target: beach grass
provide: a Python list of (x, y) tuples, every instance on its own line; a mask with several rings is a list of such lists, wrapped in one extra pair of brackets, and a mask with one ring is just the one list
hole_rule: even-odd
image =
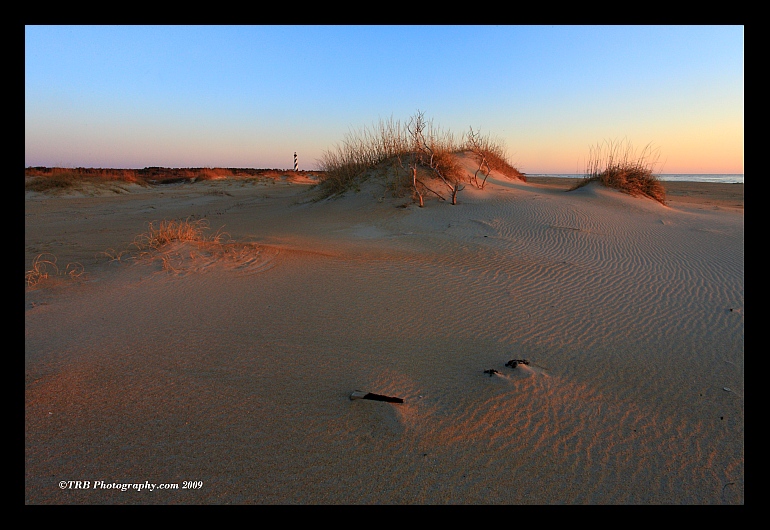
[(193, 220), (189, 218), (166, 220), (149, 222), (147, 230), (135, 237), (132, 243), (138, 250), (138, 254), (131, 257), (136, 258), (146, 258), (153, 259), (157, 257), (161, 260), (163, 270), (172, 273), (182, 272), (182, 265), (184, 261), (178, 253), (173, 251), (165, 251), (164, 248), (176, 242), (185, 243), (191, 243), (199, 247), (215, 248), (221, 251), (225, 244), (230, 242), (230, 235), (220, 229), (212, 234), (206, 234), (210, 229), (208, 219), (199, 219)]
[(569, 191), (582, 187), (592, 182), (597, 182), (604, 186), (615, 189), (633, 196), (647, 196), (665, 205), (666, 194), (665, 189), (655, 173), (659, 158), (659, 150), (654, 148), (649, 144), (639, 151), (635, 150), (631, 142), (624, 140), (607, 140), (590, 147), (588, 162), (586, 166), (584, 178), (579, 181)]
[(166, 245), (175, 241), (184, 242), (207, 243), (223, 243), (229, 236), (226, 232), (219, 230), (212, 235), (205, 235), (209, 228), (209, 223), (207, 219), (191, 220), (189, 217), (183, 220), (165, 220), (149, 222), (147, 231), (135, 237), (133, 243), (140, 251), (147, 250), (157, 250)]
[[(162, 220), (147, 222), (147, 230), (135, 236), (129, 247), (135, 247), (119, 250), (109, 248), (99, 254), (107, 259), (110, 264), (116, 262), (120, 264), (143, 259), (160, 259), (164, 271), (173, 273), (182, 271), (180, 264), (184, 261), (176, 250), (167, 248), (174, 243), (190, 243), (201, 249), (228, 257), (232, 255), (232, 241), (229, 234), (221, 229), (209, 235), (210, 226), (207, 219), (193, 219), (189, 218), (183, 219)], [(47, 278), (58, 274), (55, 255), (46, 254), (40, 256), (34, 261), (32, 269), (26, 273), (28, 285), (32, 286)], [(65, 272), (74, 277), (82, 274), (82, 265), (79, 269), (77, 264), (69, 264)]]
[(82, 276), (85, 272), (83, 265), (78, 262), (68, 263), (62, 271), (57, 265), (57, 258), (54, 254), (48, 253), (41, 253), (34, 259), (30, 270), (26, 271), (25, 278), (28, 287), (33, 288), (43, 281), (60, 276), (67, 276), (74, 279)]

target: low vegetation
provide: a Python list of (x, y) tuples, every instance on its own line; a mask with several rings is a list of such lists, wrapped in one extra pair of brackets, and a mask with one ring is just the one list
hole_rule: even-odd
[[(25, 167), (25, 191), (54, 192), (58, 190), (83, 190), (87, 184), (121, 193), (125, 184), (152, 186), (185, 182), (190, 183), (222, 179), (240, 179), (263, 182), (283, 180), (290, 176), (301, 175), (315, 180), (316, 200), (340, 195), (350, 190), (358, 190), (367, 179), (375, 177), (383, 181), (386, 189), (395, 197), (409, 197), (423, 207), (427, 196), (456, 204), (458, 195), (468, 184), (483, 190), (491, 173), (495, 171), (510, 178), (526, 181), (525, 175), (509, 162), (504, 142), (481, 134), (472, 127), (458, 139), (453, 133), (436, 126), (419, 111), (405, 123), (393, 119), (381, 120), (372, 128), (364, 128), (348, 133), (339, 144), (323, 153), (316, 171), (242, 168), (180, 168), (146, 167), (142, 169), (63, 168)], [(665, 189), (655, 174), (659, 152), (648, 145), (638, 153), (626, 140), (604, 142), (591, 147), (584, 177), (572, 189), (576, 189), (593, 182), (636, 196), (645, 196), (665, 204)], [(478, 165), (473, 174), (460, 166), (458, 155), (471, 156)], [(180, 227), (157, 226), (157, 235)], [(222, 195), (230, 195), (224, 191), (217, 191)]]
[[(181, 255), (164, 247), (176, 242), (185, 242), (192, 243), (201, 248), (216, 252), (228, 257), (240, 250), (231, 241), (229, 235), (221, 230), (209, 234), (209, 222), (205, 219), (191, 220), (191, 218), (174, 220), (149, 221), (147, 231), (136, 236), (130, 246), (135, 247), (135, 251), (126, 250), (117, 251), (111, 248), (101, 253), (111, 262), (125, 262), (141, 259), (160, 259), (164, 272), (181, 272), (177, 262), (185, 261)], [(25, 280), (29, 288), (33, 288), (45, 280), (67, 277), (74, 279), (80, 278), (85, 273), (83, 265), (77, 262), (69, 263), (61, 270), (57, 264), (57, 257), (50, 253), (42, 253), (35, 258), (30, 269), (25, 274)]]
[[(111, 248), (101, 253), (112, 262), (120, 263), (144, 259), (152, 261), (157, 259), (161, 261), (163, 270), (167, 272), (180, 272), (182, 267), (178, 264), (185, 262), (185, 258), (176, 250), (167, 248), (175, 242), (190, 243), (200, 249), (227, 254), (227, 246), (233, 246), (229, 234), (225, 233), (221, 229), (212, 234), (207, 234), (210, 228), (207, 219), (192, 220), (188, 217), (184, 219), (153, 221), (147, 223), (147, 230), (136, 236), (130, 245), (134, 250), (126, 249), (118, 251)], [(190, 259), (195, 257), (190, 250)]]
[(132, 244), (142, 251), (158, 250), (165, 245), (173, 242), (220, 243), (228, 237), (226, 233), (219, 231), (209, 236), (205, 234), (209, 229), (209, 225), (206, 219), (191, 220), (189, 218), (182, 220), (163, 220), (159, 222), (148, 222), (148, 230), (135, 238)]
[(31, 269), (25, 272), (25, 279), (28, 287), (33, 288), (43, 281), (59, 277), (66, 276), (74, 279), (79, 278), (85, 273), (84, 268), (79, 262), (68, 263), (64, 269), (59, 269), (56, 256), (49, 253), (41, 253), (33, 261)]
[(202, 182), (223, 179), (238, 179), (264, 181), (277, 181), (285, 177), (299, 175), (318, 178), (318, 171), (300, 171), (273, 169), (231, 168), (178, 168), (148, 167), (141, 169), (64, 168), (28, 167), (25, 171), (25, 191), (46, 192), (85, 190), (87, 186), (118, 192), (125, 191), (123, 186), (133, 184), (145, 187), (169, 184)]
[[(138, 249), (138, 255), (132, 256), (134, 258), (160, 259), (164, 271), (174, 273), (182, 272), (185, 259), (179, 252), (163, 250), (166, 246), (176, 242), (193, 243), (197, 248), (219, 251), (223, 249), (226, 243), (231, 242), (228, 234), (220, 230), (208, 236), (209, 224), (206, 219), (192, 220), (188, 218), (183, 220), (163, 220), (159, 222), (149, 222), (147, 231), (135, 237), (132, 245)], [(190, 258), (194, 259), (194, 255), (190, 251)]]
[(25, 172), (25, 191), (31, 191), (42, 192), (60, 190), (81, 190), (85, 184), (90, 184), (97, 187), (110, 187), (114, 190), (122, 184), (135, 184), (146, 186), (147, 182), (138, 176), (136, 170), (124, 169), (91, 169), (79, 168), (75, 169), (61, 168), (28, 168)]
[(604, 186), (615, 189), (633, 196), (646, 196), (665, 205), (665, 189), (655, 174), (655, 169), (658, 163), (659, 155), (659, 150), (653, 148), (649, 144), (638, 153), (629, 141), (606, 141), (591, 147), (584, 178), (571, 189), (576, 189), (593, 182), (597, 182)]
[[(491, 171), (496, 170), (510, 177), (525, 180), (525, 176), (509, 163), (502, 142), (493, 140), (470, 129), (470, 133), (458, 139), (450, 132), (435, 126), (431, 120), (426, 120), (423, 113), (419, 111), (404, 124), (397, 120), (381, 120), (371, 129), (364, 128), (350, 133), (334, 148), (325, 152), (319, 163), (322, 174), (317, 186), (319, 199), (342, 194), (349, 190), (359, 189), (361, 183), (373, 175), (377, 175), (385, 180), (386, 187), (395, 196), (411, 195), (413, 200), (423, 207), (426, 194), (442, 200), (449, 200), (456, 205), (458, 194), (468, 183), (482, 189)], [(458, 166), (457, 157), (458, 153), (470, 153), (479, 163), (479, 168), (474, 175), (469, 175)]]

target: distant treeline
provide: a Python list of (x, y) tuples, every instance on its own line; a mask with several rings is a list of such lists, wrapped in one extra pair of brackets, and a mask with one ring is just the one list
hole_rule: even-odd
[(141, 169), (87, 168), (79, 167), (75, 168), (47, 167), (36, 166), (25, 168), (25, 177), (52, 177), (62, 175), (95, 179), (128, 181), (129, 182), (143, 181), (151, 183), (167, 183), (182, 180), (207, 180), (232, 177), (267, 177), (286, 174), (321, 175), (323, 171), (314, 171), (268, 168), (186, 168), (146, 167)]

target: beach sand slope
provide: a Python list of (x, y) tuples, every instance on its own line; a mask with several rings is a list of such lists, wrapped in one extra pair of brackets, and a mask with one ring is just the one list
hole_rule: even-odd
[[(572, 192), (535, 182), (512, 181), (493, 173), (483, 191), (466, 186), (456, 206), (430, 199), (422, 209), (389, 196), (377, 182), (340, 198), (314, 202), (306, 183), (249, 184), (225, 181), (137, 189), (111, 196), (28, 194), (25, 203), (25, 258), (28, 265), (42, 252), (53, 253), (61, 270), (68, 262), (80, 262), (85, 274), (75, 277), (60, 274), (25, 290), (25, 503), (38, 504), (744, 504), (744, 209), (673, 201), (668, 206), (591, 185)], [(163, 219), (203, 219), (228, 237), (219, 245), (182, 241), (142, 255), (130, 244), (151, 222)], [(357, 390), (404, 398), (404, 404), (348, 399)], [(121, 489), (117, 484), (178, 484), (178, 489)], [(90, 488), (60, 487), (60, 481), (90, 481)], [(512, 359), (528, 359), (529, 365), (505, 366)]]

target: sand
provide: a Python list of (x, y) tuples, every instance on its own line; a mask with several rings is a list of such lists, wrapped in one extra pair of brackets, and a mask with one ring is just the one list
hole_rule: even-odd
[[(44, 251), (55, 254), (61, 273), (71, 261), (82, 264), (82, 276), (57, 275), (25, 289), (25, 504), (744, 504), (744, 249), (743, 186), (668, 182), (668, 205), (591, 185), (567, 194), (561, 181), (534, 179), (524, 183), (493, 174), (484, 190), (463, 189), (456, 206), (430, 199), (422, 209), (389, 195), (374, 181), (341, 198), (311, 202), (310, 181), (276, 180), (269, 184), (235, 179), (147, 188), (127, 187), (124, 193), (91, 191), (56, 195), (27, 192), (25, 203), (25, 267)], [(176, 243), (140, 257), (129, 245), (151, 222), (165, 219), (203, 219), (230, 238), (225, 244)], [(348, 399), (356, 390), (403, 398), (404, 404)], [(530, 365), (505, 366), (512, 359), (527, 359)]]

